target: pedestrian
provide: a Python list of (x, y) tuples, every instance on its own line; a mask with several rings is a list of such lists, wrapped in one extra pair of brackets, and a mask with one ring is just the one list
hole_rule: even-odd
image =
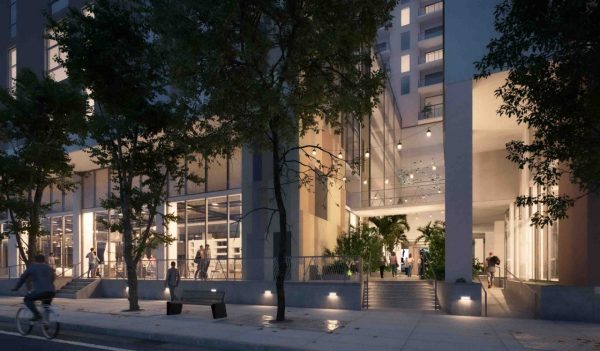
[(48, 264), (52, 269), (55, 273), (56, 271), (56, 259), (53, 252), (50, 252), (48, 258), (47, 257)]
[(486, 259), (486, 270), (488, 277), (488, 288), (492, 288), (493, 286), (494, 279), (496, 270), (496, 265), (500, 265), (500, 259), (496, 256), (493, 255), (493, 252), (489, 252), (489, 256)]
[(98, 258), (94, 248), (90, 248), (90, 252), (85, 256), (88, 260), (88, 268), (87, 277), (90, 278), (95, 278), (96, 274), (96, 269), (98, 261)]
[(174, 262), (171, 262), (171, 268), (168, 269), (165, 284), (168, 287), (171, 301), (175, 301), (177, 297), (176, 298), (175, 290), (178, 285), (180, 281), (180, 274), (177, 268), (176, 267), (176, 262), (172, 261)]
[(423, 278), (424, 273), (423, 268), (423, 262), (420, 256), (417, 261), (418, 273), (419, 277), (422, 278)]
[(208, 278), (208, 272), (211, 260), (211, 255), (210, 246), (211, 245), (207, 244), (204, 251), (204, 256), (203, 275), (204, 279), (207, 280)]
[(201, 279), (202, 277), (202, 271), (204, 260), (204, 248), (202, 244), (199, 249), (197, 251), (194, 259), (194, 263), (196, 263), (197, 267), (194, 275), (194, 279), (198, 279), (199, 274)]
[(412, 272), (414, 261), (414, 257), (413, 259), (412, 254), (409, 254), (409, 256), (407, 262), (407, 275), (409, 278), (412, 277)]
[(381, 255), (380, 258), (379, 266), (380, 272), (380, 276), (383, 280), (384, 276), (384, 272), (386, 265), (386, 259), (384, 255)]
[(391, 254), (390, 261), (390, 265), (392, 273), (392, 277), (395, 278), (397, 275), (398, 264), (398, 260), (395, 252), (392, 251)]

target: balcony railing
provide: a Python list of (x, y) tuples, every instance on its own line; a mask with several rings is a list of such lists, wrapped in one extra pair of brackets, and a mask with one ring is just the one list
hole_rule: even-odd
[(381, 53), (389, 50), (389, 47), (387, 42), (384, 42), (376, 44), (375, 48), (378, 53)]
[(419, 41), (421, 41), (425, 40), (439, 36), (442, 36), (444, 31), (442, 26), (438, 27), (426, 30), (420, 33), (419, 34)]
[(430, 14), (442, 11), (443, 9), (443, 1), (439, 1), (425, 6), (420, 7), (418, 12), (419, 16), (429, 15)]
[(418, 120), (423, 120), (431, 118), (439, 117), (443, 116), (443, 111), (444, 105), (445, 104), (441, 103), (440, 104), (430, 105), (426, 105), (419, 114)]
[(419, 87), (423, 87), (432, 85), (440, 83), (442, 83), (444, 78), (442, 74), (434, 74), (436, 75), (426, 76), (422, 79), (419, 82)]

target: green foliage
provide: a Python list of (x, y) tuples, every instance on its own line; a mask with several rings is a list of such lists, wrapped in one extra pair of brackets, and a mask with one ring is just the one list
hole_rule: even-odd
[(166, 48), (154, 37), (151, 25), (151, 9), (145, 1), (120, 1), (98, 0), (89, 6), (90, 14), (72, 10), (59, 22), (50, 19), (50, 38), (55, 39), (67, 57), (56, 60), (67, 68), (70, 80), (88, 91), (96, 104), (87, 121), (87, 137), (92, 140), (87, 148), (93, 162), (102, 167), (109, 167), (114, 191), (102, 202), (102, 207), (122, 214), (115, 222), (109, 223), (111, 230), (123, 232), (123, 254), (127, 267), (130, 309), (137, 310), (137, 265), (147, 247), (162, 242), (168, 242), (172, 239), (153, 228), (156, 218), (160, 216), (165, 224), (175, 219), (173, 215), (166, 214), (163, 206), (167, 198), (167, 183), (170, 178), (181, 187), (183, 178), (196, 179), (200, 176), (186, 172), (190, 163), (198, 162), (195, 155), (202, 154), (205, 160), (209, 160), (217, 154), (230, 152), (233, 144), (224, 136), (214, 118), (201, 118), (187, 102), (173, 92)]
[(473, 257), (472, 266), (472, 271), (473, 277), (475, 277), (484, 272), (484, 265), (475, 257)]
[(170, 47), (173, 71), (178, 87), (192, 100), (197, 99), (203, 115), (222, 117), (231, 129), (233, 137), (257, 149), (271, 153), (273, 187), (271, 208), (277, 213), (280, 238), (277, 281), (277, 321), (284, 320), (285, 310), (284, 280), (287, 268), (286, 261), (289, 228), (285, 200), (286, 184), (302, 186), (312, 182), (320, 171), (328, 177), (335, 177), (341, 161), (329, 152), (329, 162), (310, 157), (305, 148), (319, 145), (300, 145), (298, 140), (310, 132), (318, 133), (323, 127), (330, 127), (333, 132), (339, 133), (346, 121), (359, 120), (370, 114), (384, 85), (384, 72), (372, 70), (373, 55), (370, 49), (376, 37), (377, 29), (389, 21), (391, 12), (398, 0), (352, 0), (341, 2), (314, 0), (303, 1), (175, 0), (150, 0), (156, 8), (157, 33)]
[(410, 230), (410, 226), (408, 224), (406, 215), (391, 215), (393, 216), (373, 217), (369, 218), (369, 221), (375, 225), (382, 238), (384, 246), (388, 252), (392, 252), (399, 243), (406, 247), (409, 243), (409, 241), (405, 233)]
[(0, 212), (8, 212), (9, 225), (7, 231), (0, 236), (16, 235), (20, 258), (29, 265), (37, 252), (37, 238), (48, 233), (42, 230), (40, 220), (53, 204), (43, 201), (43, 193), (51, 188), (66, 192), (73, 191), (76, 185), (72, 182), (73, 168), (65, 148), (78, 143), (78, 135), (82, 132), (87, 105), (85, 95), (76, 87), (67, 82), (56, 82), (49, 77), (38, 78), (32, 70), (24, 69), (18, 72), (15, 91), (0, 90), (0, 144), (4, 145), (0, 150)]
[(418, 231), (422, 233), (415, 241), (417, 243), (422, 240), (428, 245), (429, 251), (426, 258), (427, 268), (425, 271), (426, 276), (431, 279), (436, 278), (439, 280), (443, 279), (445, 275), (445, 222), (441, 221), (435, 221), (427, 224), (426, 226), (418, 228)]
[[(487, 45), (488, 52), (476, 65), (481, 79), (498, 70), (508, 70), (508, 77), (503, 85), (496, 90), (496, 96), (502, 98), (502, 104), (498, 112), (526, 125), (532, 133), (531, 142), (513, 141), (507, 144), (508, 158), (519, 166), (531, 170), (534, 183), (544, 190), (535, 196), (524, 195), (517, 198), (517, 206), (532, 206), (537, 209), (532, 218), (532, 224), (543, 226), (567, 216), (567, 211), (579, 197), (592, 193), (598, 194), (600, 190), (600, 112), (600, 71), (597, 66), (600, 59), (600, 8), (597, 1), (579, 0), (529, 1), (525, 0), (504, 0), (495, 9), (495, 29), (500, 34)], [(553, 188), (557, 186), (561, 177), (567, 178), (581, 189), (583, 195), (574, 197), (556, 192)]]
[(333, 251), (326, 249), (324, 253), (325, 256), (361, 257), (366, 269), (367, 265), (371, 270), (377, 269), (383, 246), (383, 242), (376, 229), (370, 227), (366, 224), (362, 224), (361, 226), (355, 227), (351, 226), (348, 232), (341, 234), (336, 240), (336, 246)]

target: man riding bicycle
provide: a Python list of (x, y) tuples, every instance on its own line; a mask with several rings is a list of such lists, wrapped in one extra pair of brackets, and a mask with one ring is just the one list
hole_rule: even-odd
[(49, 265), (45, 263), (45, 259), (44, 255), (35, 255), (35, 262), (22, 274), (13, 291), (17, 291), (28, 279), (32, 280), (33, 289), (24, 297), (24, 304), (30, 309), (33, 314), (32, 321), (40, 320), (42, 317), (35, 305), (35, 301), (41, 300), (45, 304), (50, 305), (55, 295), (55, 288), (54, 286), (55, 274), (53, 270)]

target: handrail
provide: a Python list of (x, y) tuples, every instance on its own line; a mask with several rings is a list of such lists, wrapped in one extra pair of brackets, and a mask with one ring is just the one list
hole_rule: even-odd
[(7, 273), (8, 279), (13, 279), (12, 273), (13, 271), (17, 274), (13, 277), (16, 278), (17, 278), (21, 275), (18, 273), (19, 267), (23, 267), (27, 265), (25, 263), (21, 263), (21, 264), (2, 267), (0, 269), (7, 270), (8, 274)]
[(485, 288), (484, 284), (481, 279), (481, 275), (477, 275), (477, 277), (480, 283), (480, 286), (482, 290), (484, 293), (485, 298), (484, 303), (484, 316), (487, 317), (488, 315), (488, 294), (486, 289)]
[(438, 306), (439, 306), (438, 302), (437, 283), (438, 280), (434, 270), (431, 265), (428, 265), (428, 267), (430, 271), (434, 278), (434, 310), (438, 310)]
[(538, 319), (538, 310), (537, 305), (538, 299), (537, 292), (523, 281), (507, 269), (505, 267), (505, 273), (512, 276), (516, 281), (527, 288), (533, 296), (533, 302), (534, 300), (533, 306), (533, 310), (534, 318)]
[(72, 273), (73, 275), (74, 271), (74, 268), (80, 264), (82, 262), (77, 262), (79, 263), (72, 265), (74, 266), (64, 268), (63, 266), (62, 269), (62, 273), (56, 276), (56, 278), (64, 277), (66, 273), (66, 272), (70, 270)]

